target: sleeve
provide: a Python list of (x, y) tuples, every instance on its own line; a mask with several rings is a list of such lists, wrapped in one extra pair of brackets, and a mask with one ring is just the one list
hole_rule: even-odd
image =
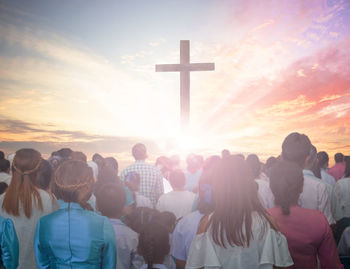
[(186, 269), (195, 269), (205, 267), (205, 268), (209, 267), (213, 269), (222, 267), (219, 261), (214, 248), (206, 232), (201, 234), (197, 234), (194, 239), (191, 245), (188, 258), (186, 264)]
[(13, 223), (10, 219), (7, 219), (3, 221), (2, 229), (1, 244), (1, 258), (4, 265), (6, 269), (13, 269), (17, 268), (18, 264), (19, 249), (17, 236)]
[(45, 252), (45, 251), (42, 247), (41, 243), (40, 242), (40, 226), (41, 222), (40, 219), (37, 223), (36, 229), (34, 237), (34, 250), (36, 262), (39, 269), (44, 268), (50, 268), (50, 262), (48, 257)]
[(318, 187), (318, 210), (322, 212), (325, 216), (329, 224), (331, 224), (335, 223), (334, 219), (331, 212), (331, 207), (330, 198), (325, 185), (323, 184), (319, 184)]
[(341, 264), (332, 232), (330, 228), (326, 219), (320, 213), (322, 221), (320, 221), (320, 224), (324, 226), (324, 233), (320, 246), (318, 250), (318, 256), (321, 266), (321, 268), (334, 269), (339, 269), (344, 267)]
[(105, 218), (104, 223), (104, 246), (102, 256), (102, 267), (100, 267), (104, 269), (106, 268), (111, 269), (115, 269), (116, 267), (116, 253), (117, 255), (116, 248), (116, 238), (112, 225), (107, 218)]
[(284, 235), (279, 232), (269, 228), (265, 236), (264, 240), (261, 241), (259, 248), (260, 263), (261, 265), (265, 264), (269, 264), (274, 265), (278, 267), (287, 267), (293, 265), (293, 261), (290, 255), (287, 241)]
[(181, 232), (180, 231), (182, 223), (181, 220), (176, 226), (173, 233), (171, 243), (171, 254), (175, 259), (185, 261), (187, 260), (186, 249), (185, 245), (185, 241)]

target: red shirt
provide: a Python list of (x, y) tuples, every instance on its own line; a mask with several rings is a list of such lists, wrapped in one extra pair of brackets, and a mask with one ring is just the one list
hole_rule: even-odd
[(333, 167), (328, 170), (328, 173), (334, 177), (336, 181), (337, 181), (343, 177), (344, 176), (345, 168), (345, 163), (336, 163)]
[(291, 206), (289, 215), (283, 215), (280, 207), (268, 209), (269, 213), (275, 218), (282, 234), (287, 238), (288, 246), (294, 265), (287, 268), (300, 269), (318, 269), (316, 256), (318, 256), (321, 264), (321, 268), (332, 269), (339, 269), (344, 267), (341, 265), (336, 246), (330, 227), (325, 217), (321, 212), (317, 210), (301, 208), (300, 206)]

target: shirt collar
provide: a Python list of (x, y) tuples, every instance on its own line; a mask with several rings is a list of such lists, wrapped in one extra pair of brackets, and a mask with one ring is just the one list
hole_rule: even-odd
[(60, 209), (68, 209), (68, 207), (75, 209), (83, 209), (78, 203), (70, 202), (66, 202), (60, 199), (59, 198), (58, 202)]
[(304, 175), (311, 176), (315, 177), (314, 173), (310, 170), (306, 169), (303, 170), (303, 175), (306, 176)]
[(109, 218), (109, 219), (112, 224), (119, 225), (126, 225), (119, 219)]

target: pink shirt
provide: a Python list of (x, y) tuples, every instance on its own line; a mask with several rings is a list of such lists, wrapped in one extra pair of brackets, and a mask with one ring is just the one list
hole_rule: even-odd
[(275, 218), (282, 234), (287, 238), (288, 246), (294, 265), (287, 268), (300, 269), (317, 269), (317, 261), (316, 257), (318, 256), (321, 264), (321, 268), (330, 269), (339, 269), (344, 267), (340, 262), (334, 239), (331, 230), (327, 221), (323, 214), (319, 210), (301, 208), (300, 206), (291, 206), (289, 215), (283, 215), (280, 207), (268, 209), (269, 213)]
[(344, 176), (345, 168), (345, 164), (343, 163), (336, 163), (333, 167), (328, 170), (328, 173), (334, 177), (337, 182), (340, 179)]

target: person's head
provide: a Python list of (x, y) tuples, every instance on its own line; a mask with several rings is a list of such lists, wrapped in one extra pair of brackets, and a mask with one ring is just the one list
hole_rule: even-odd
[(139, 191), (140, 185), (140, 176), (137, 172), (133, 171), (132, 171), (128, 173), (127, 174), (125, 178), (125, 185), (133, 192)]
[(125, 218), (127, 225), (137, 233), (140, 233), (145, 225), (153, 221), (153, 220), (159, 213), (157, 210), (146, 207), (136, 207), (129, 215), (125, 216)]
[(52, 191), (57, 198), (69, 203), (70, 202), (78, 203), (83, 209), (93, 210), (88, 201), (92, 193), (94, 183), (92, 170), (85, 162), (73, 160), (69, 160), (62, 163), (56, 170), (54, 174), (51, 187)]
[(15, 216), (20, 216), (20, 207), (22, 207), (24, 213), (27, 218), (30, 218), (32, 213), (32, 201), (34, 200), (36, 205), (39, 210), (43, 210), (42, 201), (38, 189), (37, 179), (41, 162), (42, 161), (41, 154), (37, 151), (33, 149), (21, 149), (17, 151), (12, 164), (12, 177), (11, 182), (6, 192), (2, 206), (3, 209), (9, 214)]
[(139, 144), (134, 145), (132, 149), (132, 154), (136, 161), (137, 160), (145, 160), (147, 157), (147, 150), (145, 145), (141, 143), (137, 143)]
[(311, 171), (315, 170), (315, 168), (317, 164), (317, 150), (315, 146), (311, 145), (308, 157), (307, 156), (305, 168), (311, 170)]
[(221, 154), (221, 158), (224, 158), (222, 159), (229, 157), (230, 155), (230, 151), (226, 149), (222, 150)]
[(230, 156), (229, 158), (223, 159), (215, 166), (213, 173), (213, 197), (215, 201), (215, 208), (209, 223), (211, 230), (212, 237), (215, 243), (221, 246), (225, 247), (227, 243), (232, 246), (234, 245), (241, 246), (249, 245), (251, 239), (252, 223), (252, 213), (255, 212), (269, 222), (266, 211), (261, 204), (258, 198), (257, 190), (252, 173), (246, 162), (239, 157), (235, 156)]
[(87, 156), (82, 152), (75, 151), (71, 153), (71, 159), (73, 160), (77, 160), (85, 162), (87, 162)]
[(139, 238), (139, 242), (137, 250), (139, 254), (143, 257), (145, 262), (147, 265), (147, 269), (152, 269), (154, 264), (162, 264), (165, 258), (170, 252), (169, 235), (167, 229), (157, 222), (153, 222), (146, 225), (145, 226), (140, 234)]
[(320, 151), (322, 152), (318, 152), (317, 155), (318, 163), (321, 169), (322, 168), (327, 169), (329, 164), (329, 158), (328, 154), (324, 151)]
[(188, 155), (186, 159), (187, 166), (187, 170), (191, 172), (194, 172), (200, 168), (199, 160), (198, 159), (195, 154), (192, 153)]
[(118, 172), (118, 170), (119, 168), (117, 160), (113, 157), (106, 157), (105, 160), (105, 164), (112, 168), (118, 175), (119, 170)]
[(260, 161), (257, 155), (255, 154), (249, 154), (246, 159), (246, 161), (251, 170), (253, 174), (254, 178), (258, 178), (260, 174), (261, 170), (261, 166)]
[(346, 156), (344, 157), (345, 165), (345, 169), (344, 176), (345, 178), (349, 178), (350, 176), (350, 156)]
[(169, 181), (171, 185), (171, 187), (175, 190), (182, 190), (184, 187), (186, 183), (186, 179), (184, 174), (182, 170), (178, 169), (172, 171), (169, 176)]
[(272, 156), (268, 158), (265, 163), (264, 168), (264, 172), (268, 177), (270, 176), (270, 172), (273, 165), (277, 162), (277, 158), (276, 158)]
[(42, 160), (41, 165), (40, 163), (39, 173), (37, 181), (38, 186), (42, 189), (47, 190), (49, 189), (52, 177), (52, 168), (50, 164), (47, 160)]
[(62, 159), (67, 160), (71, 159), (71, 156), (73, 152), (70, 148), (63, 148), (59, 150), (55, 153), (62, 158)]
[(100, 211), (103, 216), (110, 218), (114, 218), (118, 219), (122, 216), (124, 207), (126, 203), (126, 197), (125, 190), (124, 186), (120, 183), (111, 183), (103, 185), (95, 195), (96, 197), (96, 207), (98, 211)]
[(8, 184), (4, 182), (0, 182), (0, 195), (1, 195), (6, 192), (7, 188), (8, 188)]
[(105, 160), (104, 159), (100, 154), (96, 153), (95, 153), (92, 158), (92, 162), (93, 160), (98, 166), (99, 171), (103, 168), (105, 164)]
[(11, 172), (10, 171), (10, 162), (8, 160), (4, 159), (0, 159), (0, 172), (7, 173)]
[(155, 166), (161, 171), (163, 176), (166, 178), (168, 178), (170, 171), (172, 171), (173, 170), (172, 163), (171, 159), (165, 156), (161, 156), (156, 159), (156, 161)]
[(284, 215), (289, 215), (290, 211), (290, 206), (297, 204), (298, 199), (303, 189), (303, 184), (304, 180), (303, 173), (301, 167), (297, 164), (293, 162), (283, 160), (278, 162), (271, 168), (270, 183), (270, 187), (273, 194), (275, 198), (275, 204), (281, 207), (282, 211)]
[(0, 160), (5, 159), (5, 155), (3, 151), (0, 151)]
[(336, 153), (334, 156), (335, 163), (342, 163), (344, 160), (344, 155), (341, 153)]
[(94, 193), (97, 193), (98, 191), (103, 185), (111, 183), (120, 183), (120, 179), (119, 179), (118, 175), (114, 169), (106, 165), (107, 166), (103, 166), (99, 171), (97, 180), (95, 184), (95, 188)]
[(174, 214), (174, 213), (167, 211), (163, 211), (165, 212), (161, 212), (156, 216), (155, 221), (164, 226), (167, 230), (169, 234), (173, 233), (174, 227), (175, 229), (176, 220), (177, 220), (175, 215)]
[(290, 161), (296, 163), (302, 168), (304, 168), (306, 160), (310, 152), (311, 147), (311, 143), (309, 139), (306, 135), (295, 132), (290, 134), (284, 139), (284, 140), (282, 144), (282, 158), (287, 161)]

